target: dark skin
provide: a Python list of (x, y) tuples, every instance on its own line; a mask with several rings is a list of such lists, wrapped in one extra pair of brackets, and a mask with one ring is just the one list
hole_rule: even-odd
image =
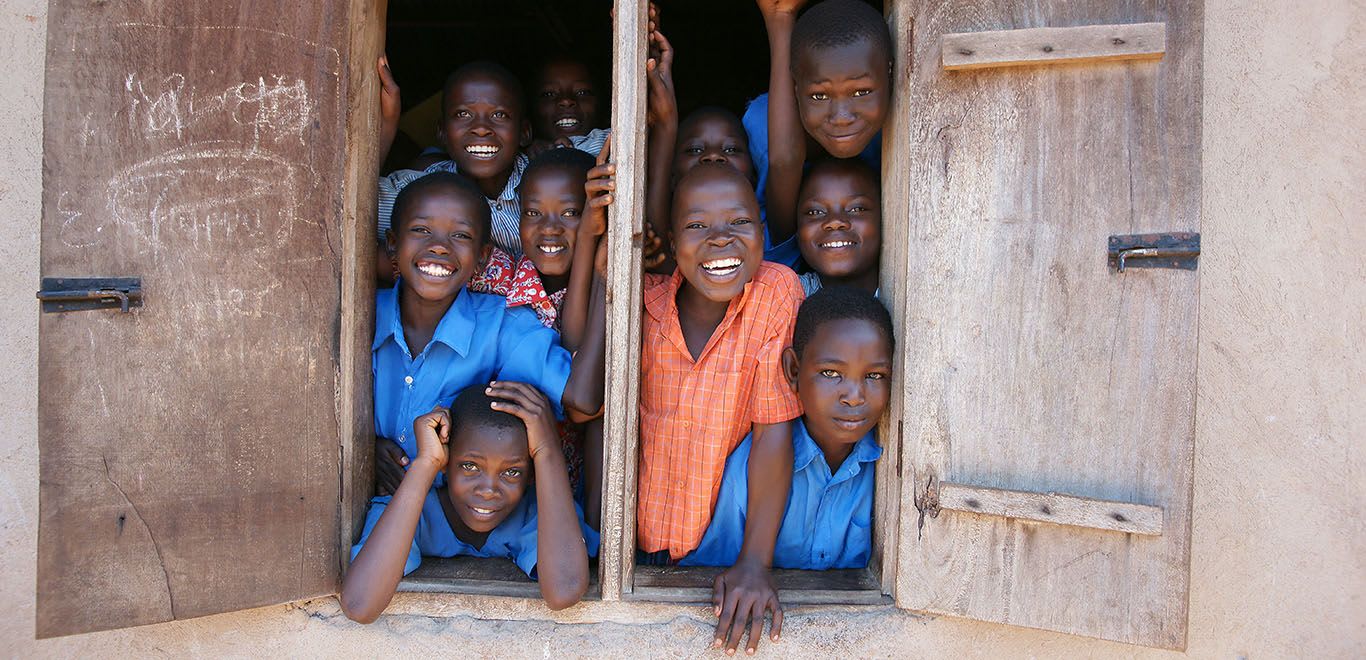
[(808, 174), (799, 195), (797, 239), (803, 258), (821, 277), (823, 286), (851, 286), (874, 294), (878, 287), (881, 242), (880, 185), (871, 172), (855, 160), (832, 160), (819, 163)]
[(891, 398), (892, 345), (889, 338), (877, 324), (863, 319), (833, 319), (820, 324), (799, 357), (790, 346), (783, 354), (784, 375), (802, 403), (804, 414), (803, 419), (808, 431), (824, 455), (832, 471), (837, 470), (848, 457), (857, 443), (878, 424)]
[(523, 430), (471, 427), (452, 434), (449, 412), (442, 407), (417, 419), (414, 425), (419, 448), (418, 456), (345, 576), (340, 602), (347, 617), (365, 624), (374, 621), (387, 606), (395, 592), (421, 515), (424, 499), (441, 468), (447, 472), (447, 486), (437, 494), (446, 520), (458, 540), (481, 548), (491, 532), (515, 510), (530, 485), (533, 472), (537, 475), (537, 577), (542, 597), (552, 610), (564, 609), (580, 601), (588, 586), (588, 559), (558, 441), (552, 406), (538, 390), (523, 383), (492, 382), (486, 392), (499, 399), (492, 404), (495, 409), (514, 415), (526, 425)]
[(735, 169), (752, 181), (755, 177), (754, 167), (748, 151), (748, 138), (738, 118), (731, 114), (711, 109), (704, 109), (690, 114), (680, 129), (676, 147), (673, 154), (672, 167), (673, 176), (680, 178), (697, 165), (708, 163), (727, 165)]
[(795, 232), (797, 196), (809, 150), (813, 155), (840, 158), (856, 158), (879, 133), (887, 115), (891, 94), (891, 69), (889, 57), (868, 40), (831, 48), (810, 49), (798, 54), (794, 63), (790, 40), (798, 12), (807, 0), (757, 0), (769, 35), (771, 61), (769, 99), (769, 177), (767, 181), (767, 208), (770, 231), (775, 243)]
[(598, 124), (598, 98), (596, 86), (586, 65), (578, 61), (566, 59), (556, 59), (548, 62), (543, 66), (532, 89), (531, 115), (536, 138), (552, 142), (561, 138), (585, 135)]
[(524, 179), (519, 190), (522, 216), (519, 231), (522, 244), (526, 254), (535, 265), (548, 294), (564, 289), (569, 283), (571, 268), (574, 262), (575, 246), (585, 206), (584, 177), (566, 168), (538, 169), (532, 176)]
[[(649, 35), (649, 51), (646, 66), (648, 98), (647, 102), (648, 144), (646, 187), (647, 242), (661, 242), (658, 237), (668, 234), (672, 191), (671, 158), (679, 131), (677, 102), (672, 74), (674, 52), (670, 43), (658, 29), (657, 16), (652, 20)], [(656, 263), (646, 261), (646, 267), (649, 272), (670, 273), (675, 265), (664, 252)]]
[(438, 140), (455, 162), (460, 172), (474, 180), (486, 198), (495, 198), (501, 193), (513, 171), (520, 148), (530, 143), (530, 124), (523, 117), (522, 105), (513, 82), (494, 74), (475, 69), (453, 80), (443, 92), (443, 115), (438, 124)]

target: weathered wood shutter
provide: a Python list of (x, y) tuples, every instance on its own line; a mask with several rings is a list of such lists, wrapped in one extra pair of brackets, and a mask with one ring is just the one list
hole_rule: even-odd
[[(1200, 230), (1201, 0), (991, 2), (900, 0), (892, 14), (909, 67), (884, 155), (887, 181), (902, 182), (904, 198), (886, 216), (897, 257), (900, 345), (904, 376), (896, 598), (900, 607), (1170, 648), (1184, 648), (1187, 618), (1198, 271), (1157, 268), (1116, 270), (1106, 263), (1109, 236)], [(1153, 26), (954, 39), (955, 53), (943, 54), (944, 35), (987, 31), (1165, 22), (1165, 55), (1152, 53)], [(949, 71), (943, 65), (966, 59), (1028, 65)], [(1133, 61), (1102, 60), (1126, 49), (1135, 52)], [(1139, 35), (1147, 44), (1128, 44), (1125, 35)]]
[(141, 277), (143, 307), (42, 314), (40, 325), (40, 510), (36, 635), (45, 637), (193, 617), (334, 592), (340, 572), (340, 428), (351, 429), (336, 401), (340, 366), (342, 253), (356, 248), (343, 238), (348, 3), (342, 0), (302, 3), (199, 2), (96, 3), (61, 0), (50, 7), (46, 82), (41, 270), (44, 278)]

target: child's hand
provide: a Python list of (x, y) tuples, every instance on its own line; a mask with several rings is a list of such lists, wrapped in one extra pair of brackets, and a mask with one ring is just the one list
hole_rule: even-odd
[(649, 54), (646, 64), (648, 85), (647, 114), (647, 125), (656, 125), (662, 122), (677, 122), (678, 117), (677, 104), (672, 71), (674, 51), (671, 45), (661, 32), (656, 29), (649, 32)]
[(591, 237), (595, 239), (605, 234), (607, 225), (607, 207), (613, 202), (615, 165), (610, 162), (611, 135), (605, 141), (596, 162), (596, 166), (588, 172), (585, 189), (588, 202), (585, 216), (579, 227), (580, 237)]
[(381, 84), (380, 101), (382, 123), (397, 126), (401, 113), (401, 99), (400, 88), (396, 82), (389, 67), (387, 54), (378, 58), (377, 67)]
[(756, 651), (763, 629), (766, 610), (772, 610), (773, 619), (770, 629), (771, 641), (779, 641), (783, 617), (776, 590), (772, 581), (771, 570), (757, 563), (742, 561), (718, 575), (714, 583), (713, 606), (718, 619), (713, 647), (720, 647), (724, 644), (727, 654), (734, 654), (749, 623), (749, 634), (746, 652), (752, 654)]
[(417, 461), (425, 461), (433, 464), (437, 469), (444, 469), (447, 463), (448, 457), (447, 451), (452, 423), (448, 409), (438, 406), (428, 413), (417, 418), (414, 422), (414, 433), (417, 441), (418, 451)]
[(502, 400), (491, 403), (493, 409), (514, 415), (526, 424), (528, 443), (528, 450), (533, 461), (544, 451), (561, 452), (557, 423), (553, 408), (547, 398), (535, 387), (523, 383), (506, 381), (492, 381), (486, 391), (491, 396)]
[(651, 223), (646, 222), (643, 242), (642, 265), (644, 269), (649, 270), (659, 267), (669, 256), (666, 251), (663, 239), (655, 232)]
[(757, 0), (760, 11), (764, 18), (769, 18), (779, 15), (788, 15), (794, 17), (807, 2), (807, 0)]
[(391, 439), (376, 436), (375, 447), (375, 460), (376, 496), (392, 496), (397, 490), (405, 474), (404, 468), (408, 465), (409, 461), (403, 449)]

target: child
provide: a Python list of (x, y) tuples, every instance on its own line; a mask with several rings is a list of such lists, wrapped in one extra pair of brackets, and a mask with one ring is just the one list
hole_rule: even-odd
[[(888, 112), (891, 95), (891, 38), (886, 23), (878, 11), (858, 0), (827, 0), (816, 5), (797, 19), (796, 14), (806, 0), (759, 0), (769, 37), (771, 61), (769, 95), (756, 98), (745, 112), (744, 124), (749, 134), (761, 198), (766, 207), (772, 242), (780, 244), (794, 233), (796, 224), (796, 201), (805, 162), (827, 156), (840, 159), (859, 157), (877, 169), (880, 157), (880, 132)], [(815, 158), (807, 159), (808, 137), (814, 142)]]
[[(890, 314), (876, 298), (858, 289), (838, 287), (819, 290), (801, 305), (794, 328), (793, 345), (783, 353), (783, 374), (803, 405), (804, 415), (793, 423), (794, 463), (791, 491), (774, 552), (774, 567), (814, 570), (866, 567), (870, 555), (874, 473), (872, 465), (882, 453), (873, 432), (891, 398), (890, 377), (895, 342)], [(739, 554), (747, 511), (747, 470), (752, 442), (747, 437), (728, 459), (712, 522), (697, 549), (679, 564), (729, 566)]]
[(602, 404), (603, 301), (596, 295), (581, 348), (573, 357), (559, 345), (559, 336), (539, 323), (534, 313), (522, 307), (507, 308), (504, 298), (465, 291), (465, 284), (488, 256), (489, 210), (479, 190), (463, 176), (437, 171), (409, 184), (394, 201), (396, 226), (386, 235), (395, 270), (401, 274), (397, 286), (377, 292), (375, 340), (372, 344), (378, 493), (392, 493), (402, 478), (402, 465), (416, 456), (416, 441), (411, 436), (411, 420), (454, 397), (464, 387), (496, 378), (531, 383), (576, 422), (595, 417)]
[[(646, 275), (642, 344), (637, 536), (641, 551), (677, 561), (695, 548), (705, 532), (714, 506), (726, 458), (748, 433), (753, 436), (749, 478), (755, 486), (744, 533), (745, 551), (717, 578), (719, 638), (742, 630), (751, 619), (761, 625), (765, 610), (781, 612), (768, 568), (791, 477), (792, 453), (791, 420), (800, 414), (798, 401), (782, 377), (779, 365), (802, 294), (795, 274), (785, 267), (762, 261), (763, 230), (751, 182), (733, 168), (705, 163), (684, 174), (673, 194), (671, 237), (677, 267), (671, 276)], [(589, 181), (610, 192), (609, 178)]]
[(587, 66), (581, 61), (565, 56), (549, 58), (537, 72), (531, 98), (532, 120), (536, 139), (546, 142), (578, 148), (594, 155), (598, 154), (608, 131), (597, 127), (599, 122), (597, 87)]
[(804, 260), (814, 271), (799, 275), (804, 290), (808, 296), (825, 286), (849, 286), (877, 295), (881, 241), (880, 185), (875, 173), (859, 159), (824, 160), (812, 166), (804, 179), (798, 199), (797, 243)]
[[(460, 172), (476, 183), (492, 214), (492, 242), (515, 257), (523, 254), (518, 233), (520, 206), (516, 191), (529, 160), (520, 151), (531, 142), (530, 123), (525, 119), (522, 88), (514, 76), (499, 64), (482, 61), (464, 65), (449, 75), (443, 88), (442, 116), (438, 125), (438, 141), (450, 157), (421, 170), (401, 170), (380, 179), (378, 223), (380, 241), (390, 226), (394, 201), (401, 190), (412, 181), (432, 172)], [(386, 80), (385, 107), (397, 105), (397, 86), (390, 90)], [(385, 112), (382, 135), (393, 135), (386, 125), (398, 119), (390, 110)]]
[[(598, 535), (582, 524), (582, 513), (576, 510), (571, 497), (550, 401), (531, 385), (504, 381), (465, 388), (456, 398), (450, 411), (438, 408), (413, 422), (419, 453), (394, 496), (373, 498), (360, 541), (352, 549), (352, 564), (345, 578), (339, 602), (350, 619), (365, 623), (373, 622), (389, 603), (402, 576), (418, 568), (422, 556), (451, 557), (461, 555), (510, 558), (539, 585), (543, 599), (551, 609), (563, 609), (580, 601), (588, 586), (588, 557), (597, 555)], [(447, 476), (445, 488), (432, 488), (436, 477), (443, 470)], [(534, 495), (526, 498), (534, 477)]]

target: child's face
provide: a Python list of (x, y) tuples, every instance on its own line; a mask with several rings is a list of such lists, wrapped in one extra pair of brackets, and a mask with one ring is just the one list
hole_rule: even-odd
[(694, 167), (703, 163), (715, 163), (727, 165), (738, 171), (747, 179), (754, 181), (754, 168), (749, 154), (747, 137), (741, 125), (733, 119), (714, 113), (706, 113), (683, 123), (676, 145), (673, 167), (674, 176), (679, 179)]
[(721, 166), (708, 166), (708, 171), (695, 173), (681, 181), (675, 192), (673, 211), (672, 239), (678, 269), (689, 284), (707, 299), (716, 302), (730, 301), (740, 295), (761, 264), (763, 255), (763, 233), (754, 192), (743, 178)]
[(454, 82), (446, 91), (444, 114), (438, 128), (439, 138), (457, 165), (460, 172), (476, 180), (494, 179), (506, 176), (513, 168), (524, 138), (528, 137), (526, 123), (521, 115), (519, 102), (512, 90), (496, 76), (473, 73)]
[(596, 90), (586, 66), (579, 62), (567, 61), (556, 61), (548, 64), (543, 70), (539, 79), (539, 87), (533, 90), (534, 98), (532, 108), (536, 134), (550, 141), (563, 137), (584, 135), (597, 124), (597, 101)]
[(456, 429), (450, 445), (447, 469), (447, 494), (462, 522), (473, 532), (486, 533), (497, 527), (516, 509), (531, 481), (531, 464), (525, 430), (473, 426)]
[(789, 350), (785, 355), (785, 369), (803, 407), (806, 426), (813, 438), (822, 445), (851, 445), (856, 443), (877, 425), (890, 399), (891, 349), (888, 339), (877, 325), (864, 319), (835, 319), (822, 323), (804, 348), (802, 356), (796, 356)]
[(868, 172), (851, 166), (830, 165), (811, 172), (799, 193), (797, 234), (799, 248), (804, 259), (816, 272), (825, 277), (846, 278), (860, 275), (878, 267), (880, 252), (880, 229), (881, 223), (879, 185)]
[(539, 169), (532, 177), (524, 178), (520, 191), (522, 214), (520, 228), (520, 237), (525, 252), (542, 275), (563, 276), (568, 274), (572, 265), (575, 240), (585, 204), (585, 179), (564, 168)]
[(800, 119), (805, 130), (831, 155), (837, 158), (850, 158), (858, 155), (880, 131), (887, 115), (889, 103), (889, 62), (867, 39), (846, 45), (805, 51), (798, 55), (794, 70), (794, 81)]
[(390, 251), (395, 254), (396, 263), (405, 289), (414, 293), (421, 299), (434, 302), (452, 300), (475, 272), (488, 253), (479, 216), (483, 202), (472, 195), (445, 188), (433, 188), (422, 192), (407, 209), (387, 236)]

